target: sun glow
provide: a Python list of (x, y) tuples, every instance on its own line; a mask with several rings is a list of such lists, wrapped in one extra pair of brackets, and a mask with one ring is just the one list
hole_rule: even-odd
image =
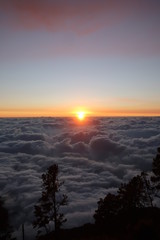
[(83, 121), (85, 117), (85, 115), (86, 115), (84, 111), (80, 111), (76, 113), (77, 117), (80, 121)]

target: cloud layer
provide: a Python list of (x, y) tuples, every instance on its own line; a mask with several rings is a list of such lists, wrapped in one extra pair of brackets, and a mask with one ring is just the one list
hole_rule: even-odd
[(29, 119), (0, 119), (0, 161), (1, 165), (0, 172), (0, 183), (1, 193), (6, 199), (6, 204), (10, 212), (12, 223), (17, 230), (17, 234), (20, 234), (19, 228), (24, 221), (27, 233), (28, 231), (28, 239), (32, 239), (29, 234), (34, 235), (31, 224), (33, 217), (33, 207), (41, 193), (41, 175), (48, 167), (54, 163), (58, 163), (60, 171), (60, 179), (65, 181), (63, 192), (66, 192), (69, 198), (69, 206), (63, 209), (68, 220), (65, 227), (71, 227), (80, 225), (87, 222), (93, 222), (93, 213), (97, 206), (97, 202), (100, 197), (104, 197), (107, 192), (114, 192), (122, 181), (127, 181), (142, 170), (151, 170), (152, 160), (156, 153), (156, 149), (160, 144), (160, 118), (105, 118), (89, 119), (86, 125), (77, 125), (72, 118), (31, 118)]

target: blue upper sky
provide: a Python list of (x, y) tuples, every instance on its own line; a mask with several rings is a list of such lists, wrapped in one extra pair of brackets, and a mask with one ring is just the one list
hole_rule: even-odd
[(155, 0), (140, 0), (130, 1), (124, 0), (116, 1), (92, 0), (84, 1), (62, 0), (58, 1), (54, 0), (30, 0), (26, 1), (10, 0), (1, 0), (0, 5), (0, 99), (0, 116), (8, 116), (63, 115), (67, 116), (75, 109), (80, 107), (88, 110), (94, 115), (160, 115), (160, 94), (159, 96), (160, 82), (160, 2)]

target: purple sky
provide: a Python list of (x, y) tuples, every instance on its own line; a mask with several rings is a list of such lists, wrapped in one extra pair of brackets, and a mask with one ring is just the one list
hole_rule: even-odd
[(159, 95), (160, 83), (160, 24), (160, 2), (155, 0), (137, 0), (133, 1), (125, 0), (115, 1), (91, 0), (85, 1), (61, 0), (57, 1), (51, 0), (30, 0), (26, 1), (10, 0), (1, 0), (0, 5), (0, 92), (1, 99), (0, 104), (0, 116), (11, 116), (15, 115), (19, 116), (44, 115), (69, 115), (73, 109), (80, 107), (90, 110), (95, 115), (116, 115), (116, 113), (126, 115), (147, 114), (160, 115), (160, 99)]

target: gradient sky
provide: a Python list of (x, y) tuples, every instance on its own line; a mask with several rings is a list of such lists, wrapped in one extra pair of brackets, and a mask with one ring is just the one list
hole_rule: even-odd
[(160, 4), (160, 0), (113, 0), (111, 1), (105, 0), (2, 0), (0, 2), (0, 116), (68, 116), (77, 109), (83, 109), (88, 111), (92, 115), (104, 116), (111, 115), (160, 115)]

